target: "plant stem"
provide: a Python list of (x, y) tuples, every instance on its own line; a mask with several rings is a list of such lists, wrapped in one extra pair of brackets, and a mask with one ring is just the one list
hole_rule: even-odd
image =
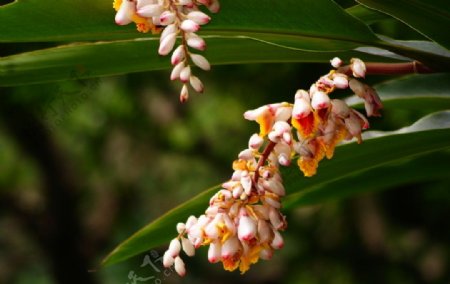
[(258, 162), (255, 172), (254, 181), (253, 179), (254, 185), (256, 185), (260, 175), (259, 174), (259, 169), (264, 165), (268, 158), (270, 154), (273, 150), (276, 144), (275, 142), (271, 141), (270, 141), (265, 148)]
[[(436, 72), (423, 64), (417, 61), (411, 61), (413, 62), (399, 63), (387, 63), (367, 62), (365, 63), (366, 69), (366, 75), (393, 75), (398, 74), (396, 75), (407, 74), (423, 74), (432, 73)], [(338, 73), (343, 73), (347, 75), (351, 75), (352, 71), (350, 65), (346, 65), (337, 69)]]

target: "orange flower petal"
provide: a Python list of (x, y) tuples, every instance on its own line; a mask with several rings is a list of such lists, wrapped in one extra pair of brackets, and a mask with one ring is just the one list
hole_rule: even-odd
[(311, 112), (308, 116), (298, 119), (292, 118), (292, 123), (293, 127), (297, 129), (301, 137), (304, 139), (311, 138), (309, 137), (313, 136), (317, 129), (317, 122), (315, 114), (314, 113), (316, 112)]

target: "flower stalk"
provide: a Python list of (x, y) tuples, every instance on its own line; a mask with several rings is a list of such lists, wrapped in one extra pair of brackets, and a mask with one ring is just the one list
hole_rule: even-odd
[[(366, 75), (394, 75), (417, 74), (423, 74), (434, 73), (434, 70), (421, 63), (417, 61), (411, 61), (413, 62), (395, 63), (389, 63), (367, 62), (365, 63), (366, 69)], [(337, 72), (348, 75), (351, 75), (352, 70), (350, 65), (337, 68)]]
[(287, 228), (286, 216), (281, 212), (283, 198), (285, 191), (279, 167), (290, 166), (292, 159), (297, 159), (297, 165), (306, 177), (315, 175), (320, 161), (325, 158), (332, 158), (335, 146), (342, 141), (356, 138), (358, 143), (362, 143), (361, 132), (369, 127), (368, 120), (364, 115), (348, 106), (344, 101), (329, 97), (337, 89), (350, 89), (364, 100), (367, 116), (379, 116), (382, 104), (375, 90), (371, 87), (360, 81), (371, 68), (358, 59), (352, 59), (348, 67), (341, 67), (343, 63), (338, 57), (330, 61), (335, 69), (320, 78), (307, 90), (298, 90), (295, 95), (294, 103), (282, 102), (262, 106), (244, 113), (244, 119), (258, 122), (260, 130), (249, 138), (248, 147), (241, 151), (233, 164), (233, 173), (231, 177), (210, 200), (209, 206), (200, 217), (190, 216), (185, 223), (177, 223), (178, 236), (173, 239), (164, 255), (164, 266), (169, 267), (173, 265), (178, 274), (182, 276), (186, 275), (186, 268), (180, 256), (182, 250), (189, 256), (193, 256), (197, 247), (208, 246), (208, 260), (212, 263), (222, 262), (224, 269), (231, 271), (238, 269), (244, 274), (258, 259), (270, 260), (275, 251), (285, 246), (281, 232)]
[[(171, 54), (171, 63), (173, 67), (170, 76), (170, 80), (179, 80), (182, 84), (180, 95), (180, 102), (188, 101), (190, 88), (199, 93), (204, 92), (204, 86), (201, 80), (193, 74), (192, 67), (197, 67), (206, 71), (210, 70), (210, 64), (206, 58), (199, 54), (191, 52), (191, 49), (203, 52), (206, 48), (206, 44), (203, 38), (197, 34), (202, 25), (207, 24), (211, 19), (209, 16), (200, 10), (201, 5), (205, 7), (212, 13), (217, 13), (220, 8), (219, 0), (114, 0), (113, 6), (117, 11), (115, 19), (118, 25), (126, 25), (132, 22), (136, 23), (138, 31), (146, 33), (150, 31), (154, 34), (160, 33), (160, 41), (158, 52), (162, 57)], [(178, 38), (180, 38), (180, 44), (176, 47)]]

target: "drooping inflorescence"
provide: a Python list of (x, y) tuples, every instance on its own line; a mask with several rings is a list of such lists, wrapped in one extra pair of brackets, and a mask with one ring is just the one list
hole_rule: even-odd
[(343, 100), (329, 98), (333, 90), (349, 88), (364, 100), (367, 116), (379, 116), (382, 104), (374, 89), (358, 80), (365, 77), (366, 69), (364, 63), (358, 59), (352, 59), (350, 66), (351, 75), (339, 71), (343, 61), (335, 57), (331, 62), (336, 69), (323, 76), (307, 90), (297, 90), (293, 104), (285, 102), (266, 105), (244, 113), (244, 118), (258, 122), (261, 131), (252, 135), (249, 140), (248, 148), (240, 152), (237, 159), (233, 163), (233, 175), (211, 199), (209, 205), (204, 214), (198, 217), (190, 216), (185, 223), (177, 223), (178, 236), (171, 241), (163, 260), (164, 266), (169, 267), (173, 265), (178, 274), (182, 276), (186, 273), (185, 265), (180, 256), (181, 249), (189, 256), (193, 256), (197, 247), (208, 246), (208, 260), (213, 263), (222, 262), (224, 269), (232, 271), (238, 268), (243, 273), (261, 258), (266, 260), (270, 259), (275, 251), (283, 247), (283, 239), (280, 232), (287, 228), (286, 218), (281, 211), (281, 199), (285, 193), (279, 166), (289, 166), (292, 159), (297, 158), (298, 166), (305, 176), (311, 176), (315, 174), (319, 163), (324, 157), (331, 158), (337, 143), (354, 138), (360, 143), (362, 130), (370, 126), (364, 115), (348, 106)]
[[(185, 102), (189, 96), (189, 85), (197, 92), (202, 93), (204, 89), (203, 83), (197, 76), (193, 75), (191, 66), (193, 65), (205, 70), (210, 70), (210, 63), (205, 57), (197, 53), (191, 52), (190, 48), (196, 50), (201, 51), (205, 50), (206, 46), (204, 39), (197, 34), (201, 26), (206, 24), (210, 21), (210, 17), (200, 10), (200, 6), (205, 6), (210, 12), (216, 13), (220, 10), (219, 0), (114, 0), (113, 6), (117, 12), (115, 19), (116, 23), (120, 25), (126, 25), (133, 22), (137, 25), (138, 31), (146, 33), (150, 31), (155, 34), (161, 32), (158, 53), (164, 57), (172, 52), (171, 59), (171, 63), (173, 67), (170, 77), (171, 80), (178, 80), (183, 83), (180, 94), (180, 101)], [(178, 38), (180, 38), (180, 44), (176, 47)]]

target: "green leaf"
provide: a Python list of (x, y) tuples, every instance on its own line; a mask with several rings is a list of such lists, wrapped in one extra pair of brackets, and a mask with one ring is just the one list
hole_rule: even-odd
[[(274, 5), (272, 0), (249, 0), (243, 1), (221, 0), (221, 13), (214, 16), (212, 21), (204, 30), (215, 35), (220, 34), (250, 36), (263, 32), (261, 40), (267, 40), (277, 35), (298, 37), (299, 45), (303, 42), (308, 46), (310, 41), (324, 43), (331, 40), (339, 41), (340, 49), (353, 47), (356, 42), (370, 43), (379, 41), (364, 24), (345, 13), (343, 9), (332, 1), (328, 0), (286, 0)], [(81, 0), (30, 0), (16, 2), (12, 4), (0, 7), (0, 42), (37, 41), (64, 41), (97, 40), (127, 39), (143, 36), (136, 32), (134, 26), (120, 27), (114, 23), (114, 11), (112, 7), (112, 0), (85, 1)], [(330, 46), (329, 51), (337, 47), (333, 42), (329, 42)]]
[(368, 7), (388, 14), (400, 20), (421, 33), (425, 36), (435, 41), (450, 50), (450, 38), (446, 27), (450, 27), (450, 2), (446, 0), (398, 0), (394, 1), (390, 0), (356, 0), (360, 3)]
[[(160, 69), (170, 68), (169, 59), (158, 56), (157, 51), (158, 41), (156, 37), (136, 32), (133, 26), (120, 27), (113, 23), (114, 13), (110, 1), (87, 1), (76, 0), (68, 1), (30, 0), (26, 2), (20, 1), (0, 7), (0, 41), (6, 42), (29, 41), (98, 40), (111, 40), (106, 42), (90, 42), (36, 51), (0, 58), (0, 86), (8, 86), (71, 79), (77, 79)], [(430, 62), (430, 66), (450, 65), (450, 58), (444, 58), (426, 49), (419, 50), (393, 42), (385, 43), (375, 37), (368, 27), (357, 19), (349, 15), (331, 0), (287, 0), (277, 4), (275, 11), (273, 2), (252, 0), (242, 1), (223, 0), (221, 13), (213, 17), (213, 21), (202, 30), (208, 44), (206, 55), (213, 64), (224, 64), (266, 62), (326, 62), (340, 51), (339, 56), (345, 59), (356, 56), (366, 60), (383, 61), (387, 60), (351, 50), (361, 46), (377, 46), (415, 58), (425, 63)], [(235, 11), (246, 11), (239, 14)]]
[[(129, 40), (110, 42), (88, 43), (64, 46), (36, 51), (0, 58), (0, 86), (9, 86), (72, 79), (77, 79), (144, 71), (165, 69), (171, 66), (168, 58), (157, 56), (157, 52), (159, 40), (152, 38), (142, 40)], [(377, 61), (386, 61), (390, 59), (370, 55), (354, 51), (340, 52), (311, 52), (282, 47), (250, 38), (234, 37), (207, 37), (208, 49), (205, 54), (212, 64), (216, 65), (227, 64), (286, 62), (329, 62), (330, 58), (338, 56), (347, 61), (352, 57), (359, 57), (366, 60)]]
[(358, 172), (332, 182), (323, 185), (316, 188), (309, 188), (296, 194), (291, 195), (286, 198), (284, 205), (287, 210), (297, 207), (315, 205), (326, 202), (355, 196), (357, 194), (385, 190), (403, 184), (412, 184), (425, 181), (430, 181), (443, 179), (447, 179), (449, 170), (448, 163), (450, 156), (449, 152), (439, 152), (415, 158), (403, 160), (397, 162), (392, 162), (388, 165), (366, 170), (368, 171)]
[(374, 23), (388, 19), (392, 19), (390, 17), (383, 13), (381, 13), (375, 10), (364, 7), (366, 6), (360, 5), (355, 5), (351, 7), (346, 9), (346, 12), (355, 17), (361, 20), (365, 23), (369, 25)]

